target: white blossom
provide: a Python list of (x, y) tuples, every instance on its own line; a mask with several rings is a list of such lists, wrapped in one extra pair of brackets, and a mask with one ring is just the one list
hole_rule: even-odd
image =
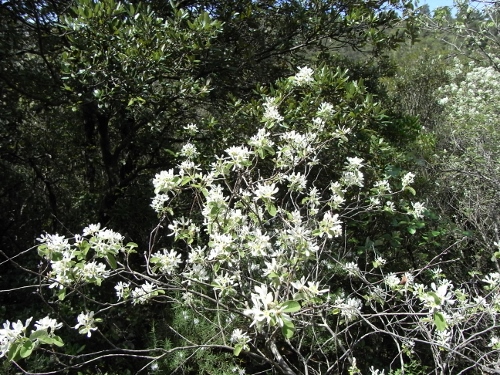
[(360, 270), (357, 264), (353, 262), (349, 262), (345, 264), (344, 263), (343, 269), (351, 276), (357, 276), (360, 274)]
[(77, 324), (74, 328), (79, 330), (80, 335), (81, 334), (87, 334), (87, 337), (91, 337), (92, 331), (98, 330), (95, 324), (97, 321), (94, 317), (94, 311), (87, 312), (89, 313), (82, 312), (78, 315), (77, 320)]
[(255, 198), (253, 199), (257, 200), (259, 199), (268, 200), (275, 200), (274, 196), (278, 191), (278, 189), (274, 183), (272, 184), (264, 184), (258, 183), (256, 188), (254, 192)]
[(244, 146), (234, 146), (226, 149), (225, 151), (228, 155), (233, 166), (233, 170), (237, 170), (249, 165), (249, 158), (252, 154), (251, 150)]
[(54, 332), (54, 331), (62, 327), (62, 323), (58, 323), (57, 320), (53, 319), (48, 316), (47, 316), (43, 318), (37, 321), (36, 320), (35, 327), (37, 331), (38, 331), (42, 330), (48, 332), (51, 336)]
[(412, 184), (414, 181), (415, 174), (411, 172), (407, 172), (403, 177), (401, 181), (403, 189), (408, 186)]
[(298, 86), (302, 86), (310, 84), (314, 82), (314, 80), (313, 76), (314, 72), (311, 68), (307, 67), (301, 67), (298, 72), (297, 72), (293, 78), (293, 80), (294, 84)]
[(125, 283), (121, 281), (117, 283), (114, 288), (115, 289), (118, 300), (127, 298), (129, 294), (130, 283)]
[(157, 269), (162, 273), (171, 275), (170, 274), (174, 273), (177, 268), (181, 262), (181, 255), (174, 250), (167, 251), (167, 249), (163, 249), (161, 252), (159, 251), (153, 254), (150, 259), (151, 263), (155, 265), (155, 269)]
[(185, 144), (184, 144), (180, 152), (180, 155), (188, 159), (192, 159), (196, 158), (199, 154), (199, 153), (195, 145), (191, 143), (187, 143)]
[(266, 123), (270, 123), (272, 124), (276, 123), (280, 123), (284, 120), (283, 116), (281, 116), (279, 112), (278, 107), (274, 98), (268, 97), (263, 105), (264, 107), (264, 112), (263, 119)]
[(157, 286), (147, 281), (142, 285), (138, 287), (137, 287), (132, 290), (131, 295), (133, 299), (132, 303), (135, 304), (143, 304), (147, 302), (150, 298), (154, 296), (154, 291), (156, 290)]

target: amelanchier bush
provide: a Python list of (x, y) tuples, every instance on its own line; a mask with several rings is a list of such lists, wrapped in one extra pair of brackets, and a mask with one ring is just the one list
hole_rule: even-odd
[[(346, 72), (303, 67), (295, 76), (278, 82), (253, 108), (262, 126), (245, 144), (229, 147), (213, 161), (210, 168), (202, 169), (197, 161), (200, 156), (194, 143), (186, 143), (179, 153), (180, 163), (174, 168), (157, 173), (153, 181), (155, 195), (151, 205), (161, 219), (153, 237), (171, 236), (172, 246), (160, 249), (154, 239), (147, 250), (133, 243), (124, 244), (124, 236), (98, 224), (86, 226), (81, 235), (68, 238), (55, 234), (42, 234), (38, 250), (44, 266), (42, 287), (55, 299), (69, 304), (69, 295), (81, 295), (87, 307), (64, 326), (51, 317), (39, 317), (34, 329), (29, 322), (5, 323), (0, 333), (1, 355), (24, 370), (22, 361), (37, 349), (55, 358), (59, 371), (84, 366), (112, 356), (143, 358), (145, 373), (161, 372), (165, 359), (174, 354), (187, 359), (198, 352), (214, 350), (220, 353), (232, 353), (234, 361), (229, 367), (221, 365), (221, 373), (252, 373), (252, 363), (282, 374), (373, 373), (403, 369), (423, 352), (432, 353), (436, 374), (498, 371), (500, 340), (495, 334), (500, 298), (499, 289), (500, 273), (492, 273), (484, 277), (482, 286), (468, 283), (452, 284), (437, 266), (438, 258), (422, 269), (387, 272), (389, 265), (383, 254), (374, 252), (358, 259), (348, 243), (349, 223), (369, 214), (388, 218), (406, 214), (409, 221), (423, 219), (427, 210), (423, 203), (406, 199), (416, 194), (411, 186), (415, 174), (406, 172), (397, 177), (386, 175), (349, 150), (359, 131), (382, 115), (379, 106), (365, 93), (361, 82), (350, 82)], [(121, 343), (107, 337), (113, 350), (92, 351), (90, 343), (84, 355), (65, 353), (66, 344), (54, 331), (84, 335), (89, 342), (106, 333), (103, 317), (112, 309), (129, 310), (145, 305), (163, 307), (167, 302), (195, 324), (200, 321), (213, 327), (214, 334), (198, 341), (186, 340), (184, 346), (118, 350)], [(384, 365), (359, 369), (364, 344), (383, 335), (391, 357)], [(333, 166), (327, 162), (337, 157), (343, 158), (336, 179), (325, 184), (320, 173)], [(192, 216), (176, 215), (176, 202), (191, 201)], [(111, 285), (116, 293), (112, 300), (100, 300), (96, 290)], [(143, 256), (143, 268), (129, 262), (132, 252)], [(197, 127), (191, 124), (189, 130), (196, 138)], [(179, 333), (173, 325), (170, 330), (172, 337)]]
[[(464, 228), (474, 230), (476, 247), (481, 251), (477, 271), (484, 272), (486, 266), (493, 267), (489, 260), (494, 253), (493, 260), (499, 259), (498, 245), (500, 241), (499, 232), (498, 204), (500, 197), (497, 186), (500, 181), (500, 150), (499, 146), (500, 134), (498, 130), (499, 120), (500, 88), (500, 74), (493, 66), (478, 66), (474, 63), (464, 64), (457, 60), (449, 73), (453, 83), (440, 88), (438, 92), (444, 115), (443, 121), (438, 131), (438, 137), (445, 151), (440, 159), (439, 166), (441, 170), (439, 181), (448, 196), (449, 206), (453, 208), (456, 222)], [(497, 271), (500, 265), (494, 264)], [(480, 261), (485, 259), (489, 262)]]

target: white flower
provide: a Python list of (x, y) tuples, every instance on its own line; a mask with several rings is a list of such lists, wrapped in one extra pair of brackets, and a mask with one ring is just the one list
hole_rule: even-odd
[(3, 325), (3, 329), (0, 329), (0, 358), (4, 356), (9, 350), (12, 343), (16, 342), (21, 337), (25, 336), (26, 329), (31, 322), (32, 318), (26, 320), (24, 325), (20, 320), (11, 323), (7, 320)]
[(274, 200), (274, 196), (273, 195), (277, 193), (278, 189), (274, 183), (272, 184), (262, 184), (258, 183), (257, 186), (256, 190), (254, 192), (255, 198), (253, 199), (257, 200), (259, 199), (270, 200)]
[(373, 266), (374, 268), (378, 268), (384, 266), (386, 264), (387, 260), (381, 256), (379, 255), (378, 254), (375, 258), (375, 260), (373, 262)]
[(377, 181), (374, 186), (375, 190), (376, 188), (379, 194), (383, 194), (387, 192), (391, 193), (391, 188), (389, 182), (386, 180), (380, 180), (382, 181)]
[(155, 190), (155, 194), (162, 193), (167, 193), (177, 188), (180, 182), (179, 178), (175, 174), (173, 169), (166, 171), (162, 171), (156, 174), (153, 183)]
[(412, 206), (413, 208), (410, 212), (414, 217), (414, 218), (418, 219), (423, 217), (423, 213), (427, 210), (426, 209), (423, 203), (417, 202), (412, 202)]
[(247, 147), (243, 146), (234, 146), (224, 150), (229, 156), (231, 160), (233, 166), (233, 170), (244, 168), (244, 167), (249, 165), (249, 158), (252, 153)]
[(87, 337), (91, 337), (91, 332), (97, 330), (95, 323), (100, 320), (98, 320), (94, 319), (94, 311), (90, 311), (92, 312), (86, 313), (83, 312), (78, 315), (77, 320), (78, 324), (73, 328), (78, 329), (80, 334), (87, 334)]
[(229, 276), (227, 273), (223, 272), (215, 278), (212, 284), (213, 286), (214, 291), (219, 291), (218, 296), (221, 297), (229, 292), (233, 291), (235, 286), (239, 285), (236, 281), (237, 277), (234, 275)]
[(114, 288), (116, 292), (118, 299), (119, 300), (123, 298), (127, 298), (129, 294), (130, 283), (125, 283), (121, 281), (117, 283)]
[(402, 182), (402, 186), (403, 190), (406, 186), (408, 186), (414, 182), (414, 180), (415, 174), (411, 172), (407, 172), (403, 177), (401, 181)]
[(192, 160), (184, 160), (178, 165), (179, 171), (179, 176), (195, 176), (197, 177), (200, 176), (195, 173), (200, 169), (199, 165), (195, 164)]
[(242, 331), (241, 329), (235, 329), (232, 333), (230, 340), (232, 343), (239, 344), (244, 346), (248, 346), (246, 344), (251, 340), (247, 333)]
[(253, 238), (247, 245), (249, 249), (252, 256), (258, 257), (267, 255), (268, 251), (271, 247), (270, 237), (262, 233), (260, 228), (257, 228), (253, 234), (252, 232)]
[(264, 109), (264, 111), (263, 120), (267, 123), (279, 123), (283, 121), (284, 119), (280, 114), (276, 103), (274, 98), (268, 97), (264, 103), (263, 105)]
[(496, 272), (493, 272), (485, 276), (482, 280), (484, 282), (490, 285), (489, 286), (489, 287), (493, 287), (499, 284), (500, 282), (500, 273)]
[(385, 205), (384, 210), (390, 212), (394, 212), (395, 210), (395, 205), (393, 201), (387, 201)]
[(139, 287), (134, 288), (132, 291), (133, 304), (142, 304), (146, 303), (149, 299), (155, 295), (156, 285), (148, 282), (146, 281), (144, 284)]
[(237, 366), (233, 366), (235, 367), (232, 367), (231, 371), (238, 375), (245, 375), (246, 373), (245, 369), (241, 367)]
[(314, 72), (311, 68), (307, 67), (301, 67), (298, 72), (297, 72), (293, 78), (293, 81), (296, 86), (300, 86), (307, 85), (313, 82), (314, 82), (314, 80), (313, 76)]
[(91, 224), (85, 228), (84, 229), (82, 235), (85, 236), (92, 236), (100, 231), (100, 223), (96, 223), (98, 224)]
[(345, 264), (343, 268), (350, 276), (356, 276), (360, 274), (360, 270), (357, 264), (353, 262), (349, 262)]
[(155, 264), (155, 271), (156, 269), (165, 274), (170, 274), (174, 273), (176, 269), (182, 261), (181, 259), (181, 255), (174, 250), (167, 251), (166, 249), (163, 249), (162, 252), (159, 251), (151, 255), (150, 263)]
[(447, 289), (449, 288), (453, 288), (453, 285), (446, 279), (441, 281), (441, 284), (437, 286), (435, 283), (431, 283), (432, 291), (423, 294), (419, 296), (426, 308), (433, 310), (440, 309), (446, 304), (452, 305), (456, 302), (453, 298), (453, 293)]
[(347, 187), (354, 186), (363, 187), (364, 185), (364, 177), (363, 173), (359, 170), (353, 170), (351, 171), (344, 171), (341, 180), (344, 186)]
[(307, 183), (305, 176), (299, 172), (295, 172), (293, 173), (285, 176), (285, 179), (289, 182), (288, 187), (291, 191), (299, 192), (303, 191), (306, 187)]
[(346, 322), (349, 322), (354, 320), (359, 316), (362, 305), (361, 301), (356, 298), (350, 298), (344, 299), (343, 297), (339, 297), (335, 300), (334, 305), (341, 310), (340, 311), (341, 316), (345, 318)]
[(328, 292), (330, 290), (328, 289), (324, 289), (320, 290), (319, 287), (319, 282), (315, 281), (308, 281), (306, 287), (304, 276), (300, 281), (294, 282), (291, 283), (292, 286), (300, 292), (304, 293), (305, 296), (309, 298), (318, 296)]
[(51, 260), (54, 254), (61, 254), (70, 251), (71, 246), (68, 241), (65, 237), (57, 234), (52, 235), (50, 234), (43, 234), (37, 240), (46, 246), (47, 252), (44, 256), (44, 258)]
[(397, 277), (394, 273), (390, 273), (384, 277), (384, 282), (390, 289), (394, 288), (398, 285), (400, 284), (400, 280), (398, 276)]
[(197, 150), (196, 146), (191, 143), (187, 143), (185, 144), (184, 144), (180, 152), (180, 155), (187, 158), (188, 159), (192, 159), (196, 158), (199, 154), (199, 152)]
[(438, 104), (442, 105), (446, 105), (449, 101), (449, 98), (447, 97), (445, 97), (443, 98), (439, 100), (438, 99)]
[(197, 134), (198, 132), (198, 128), (196, 124), (190, 123), (183, 128), (188, 134), (189, 135), (193, 136)]
[(347, 157), (347, 169), (350, 170), (356, 170), (363, 166), (363, 161), (365, 161), (361, 158), (355, 157)]
[(277, 325), (281, 327), (283, 326), (285, 320), (290, 320), (290, 318), (276, 302), (272, 293), (268, 291), (266, 284), (261, 286), (257, 285), (254, 288), (257, 293), (252, 293), (251, 297), (254, 307), (251, 309), (246, 309), (244, 312), (245, 315), (254, 317), (251, 326), (256, 325), (257, 329), (261, 329), (265, 322), (271, 326)]
[(154, 198), (153, 197), (152, 202), (150, 205), (153, 209), (155, 212), (160, 213), (165, 209), (165, 202), (166, 202), (170, 199), (168, 195), (166, 194), (156, 194)]
[(82, 278), (89, 282), (107, 278), (109, 275), (109, 271), (106, 270), (106, 266), (104, 263), (93, 261), (85, 263), (82, 269), (78, 267), (74, 268), (75, 272), (79, 272), (81, 274)]
[(448, 347), (450, 342), (452, 338), (452, 332), (449, 330), (445, 330), (441, 331), (437, 330), (435, 332), (435, 338), (438, 344), (439, 345), (443, 347)]
[(264, 129), (259, 129), (256, 135), (252, 136), (248, 144), (253, 147), (257, 149), (262, 149), (266, 147), (272, 147), (275, 143), (269, 138), (270, 134)]
[(35, 326), (37, 331), (42, 330), (43, 330), (49, 333), (49, 334), (53, 334), (54, 331), (62, 327), (62, 323), (58, 323), (55, 319), (52, 319), (47, 316), (37, 321), (36, 322)]
[(156, 371), (159, 369), (159, 366), (157, 362), (153, 362), (155, 363), (152, 363), (150, 367), (151, 371), (155, 372)]
[(342, 223), (339, 219), (339, 214), (333, 214), (329, 211), (324, 214), (323, 219), (319, 223), (320, 237), (323, 237), (324, 233), (329, 238), (342, 236)]
[(500, 339), (496, 336), (492, 336), (488, 345), (488, 346), (493, 348), (494, 349), (500, 349)]
[(369, 369), (370, 371), (370, 375), (385, 375), (385, 370), (383, 370), (375, 369), (372, 365)]
[(329, 119), (335, 112), (332, 104), (325, 102), (323, 102), (318, 109), (317, 114), (320, 118), (327, 119)]

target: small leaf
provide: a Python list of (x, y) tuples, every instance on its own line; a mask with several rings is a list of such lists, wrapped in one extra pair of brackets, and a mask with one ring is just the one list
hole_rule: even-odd
[(36, 340), (41, 338), (44, 337), (48, 336), (47, 332), (44, 330), (36, 330), (31, 333), (29, 337), (30, 340)]
[(233, 352), (234, 356), (239, 356), (239, 355), (241, 352), (243, 348), (242, 345), (236, 345), (234, 348)]
[(416, 191), (411, 187), (410, 186), (406, 186), (405, 189), (406, 190), (410, 192), (411, 194), (415, 196), (416, 195)]
[(275, 216), (277, 212), (276, 208), (272, 203), (268, 203), (267, 205), (266, 203), (266, 209), (270, 215), (274, 217)]
[(438, 331), (442, 331), (446, 330), (447, 326), (446, 320), (442, 314), (442, 313), (436, 311), (433, 315), (434, 322)]
[(66, 289), (64, 288), (62, 289), (57, 293), (58, 299), (62, 301), (63, 300), (65, 299), (66, 293)]
[(117, 267), (117, 263), (115, 258), (112, 254), (108, 254), (107, 257), (108, 262), (110, 265), (112, 269), (116, 269)]
[(54, 336), (52, 337), (53, 343), (53, 344), (59, 347), (65, 346), (64, 345), (64, 343), (62, 339), (58, 336)]
[(46, 344), (51, 345), (55, 342), (54, 341), (53, 338), (47, 335), (39, 337), (39, 341)]
[(21, 346), (19, 352), (20, 357), (22, 358), (26, 358), (31, 355), (32, 352), (34, 348), (33, 342), (29, 340), (26, 340)]
[(428, 292), (428, 295), (432, 296), (436, 305), (440, 305), (441, 303), (441, 299), (436, 293), (432, 292)]
[(282, 304), (283, 312), (290, 313), (296, 312), (300, 310), (301, 309), (301, 305), (296, 301), (287, 301)]
[(282, 333), (284, 337), (288, 339), (292, 338), (295, 331), (295, 328), (292, 322), (290, 321), (285, 321), (284, 319), (284, 324), (282, 328)]
[(20, 349), (21, 347), (21, 343), (19, 342), (15, 342), (13, 343), (12, 343), (7, 354), (7, 359), (10, 361), (16, 360), (18, 358)]

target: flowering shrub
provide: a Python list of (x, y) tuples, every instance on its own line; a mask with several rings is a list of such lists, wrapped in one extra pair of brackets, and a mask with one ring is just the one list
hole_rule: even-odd
[(438, 182), (447, 198), (443, 209), (448, 211), (452, 208), (450, 215), (465, 230), (469, 230), (475, 245), (471, 253), (475, 255), (477, 261), (473, 268), (477, 272), (486, 274), (499, 265), (490, 263), (490, 258), (496, 263), (498, 248), (496, 244), (500, 242), (498, 234), (499, 221), (497, 205), (499, 200), (498, 185), (500, 178), (498, 163), (500, 152), (498, 145), (500, 139), (498, 109), (500, 102), (499, 72), (492, 67), (478, 66), (474, 63), (464, 64), (457, 60), (453, 68), (449, 73), (453, 82), (439, 89), (440, 101), (445, 115), (438, 134), (440, 143), (444, 149), (437, 164), (440, 170)]
[[(498, 273), (485, 277), (486, 289), (468, 285), (454, 285), (430, 264), (421, 269), (404, 272), (385, 272), (388, 265), (384, 254), (373, 251), (360, 260), (347, 240), (352, 234), (347, 224), (367, 215), (406, 216), (409, 221), (422, 219), (426, 213), (425, 204), (406, 200), (415, 193), (411, 185), (415, 175), (409, 172), (396, 176), (385, 174), (348, 148), (350, 139), (371, 121), (379, 118), (379, 108), (365, 93), (361, 83), (350, 82), (345, 72), (302, 68), (297, 75), (277, 83), (273, 92), (262, 98), (259, 112), (264, 126), (246, 144), (229, 147), (206, 169), (197, 164), (198, 153), (192, 143), (182, 147), (182, 159), (175, 168), (160, 172), (153, 179), (154, 195), (151, 206), (162, 220), (155, 234), (171, 236), (173, 245), (159, 249), (154, 241), (146, 252), (133, 243), (124, 245), (122, 235), (94, 224), (85, 228), (81, 236), (70, 238), (46, 234), (40, 238), (39, 253), (47, 266), (44, 277), (63, 302), (70, 291), (84, 295), (94, 310), (76, 315), (74, 329), (91, 340), (97, 334), (105, 335), (99, 315), (110, 309), (131, 309), (135, 306), (167, 302), (187, 316), (197, 316), (213, 327), (214, 335), (197, 342), (183, 336), (186, 345), (164, 349), (155, 346), (146, 354), (140, 350), (127, 350), (119, 355), (141, 356), (154, 372), (166, 356), (185, 351), (215, 349), (231, 352), (248, 363), (252, 360), (266, 363), (282, 374), (318, 374), (356, 370), (356, 356), (362, 355), (361, 343), (377, 333), (391, 340), (399, 368), (416, 357), (416, 346), (428, 345), (437, 369), (444, 373), (475, 366), (485, 371), (493, 370), (498, 357), (498, 338), (494, 334), (500, 298)], [(111, 285), (116, 293), (115, 300), (100, 302), (84, 292), (86, 285)], [(341, 160), (336, 180), (324, 181), (319, 175), (329, 167), (330, 154)], [(2, 353), (9, 352), (16, 340), (25, 340), (23, 324), (14, 326), (16, 339), (2, 339)], [(175, 202), (187, 198), (192, 202), (193, 217), (178, 217)], [(144, 257), (144, 267), (138, 271), (129, 264), (129, 256), (136, 250)], [(235, 362), (234, 371), (245, 374), (245, 369)], [(99, 359), (103, 353), (95, 352), (86, 357)], [(384, 373), (372, 367), (371, 373)]]

